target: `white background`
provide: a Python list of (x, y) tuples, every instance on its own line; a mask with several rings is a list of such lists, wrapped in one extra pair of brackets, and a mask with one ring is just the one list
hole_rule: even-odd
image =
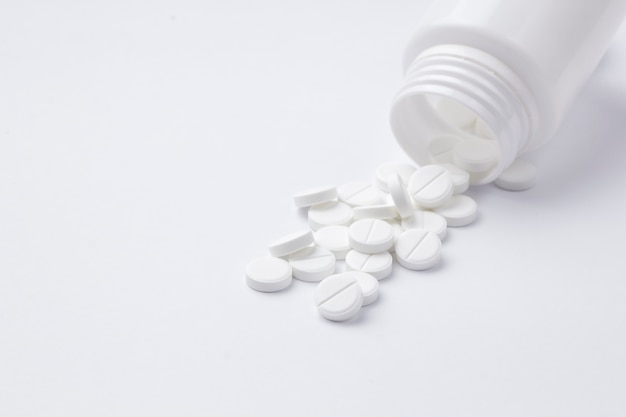
[(400, 58), (424, 3), (417, 0), (369, 1), (45, 1), (2, 0), (0, 7), (0, 416), (481, 416), (624, 416), (626, 407), (626, 26), (620, 33), (552, 144), (531, 157), (540, 169), (540, 182), (531, 192), (509, 193), (488, 185), (471, 191), (481, 207), (479, 220), (469, 228), (450, 230), (440, 267), (423, 274), (396, 268), (391, 278), (381, 282), (381, 299), (351, 322), (336, 324), (319, 318), (312, 300), (315, 285), (296, 281), (286, 292), (262, 295), (244, 284), (244, 267), (251, 258), (265, 254), (268, 241), (306, 226), (304, 215), (294, 208), (290, 195), (313, 185), (370, 179), (379, 163), (405, 158), (391, 135), (387, 119), (391, 100), (402, 79)]

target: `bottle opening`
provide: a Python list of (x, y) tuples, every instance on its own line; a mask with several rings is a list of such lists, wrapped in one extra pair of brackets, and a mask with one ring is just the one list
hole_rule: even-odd
[(533, 103), (518, 77), (499, 61), (489, 55), (475, 49), (456, 45), (443, 45), (429, 49), (417, 57), (407, 72), (404, 85), (394, 100), (391, 115), (391, 124), (395, 135), (403, 149), (420, 165), (435, 163), (451, 163), (469, 172), (472, 184), (480, 184), (492, 181), (507, 167), (512, 163), (527, 143), (532, 130), (529, 108), (533, 109)]

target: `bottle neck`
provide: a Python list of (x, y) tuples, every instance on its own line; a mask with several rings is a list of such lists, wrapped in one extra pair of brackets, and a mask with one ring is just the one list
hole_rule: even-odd
[[(447, 160), (446, 147), (452, 146), (456, 140), (484, 138), (493, 142), (498, 154), (498, 162), (486, 172), (472, 173), (472, 182), (478, 184), (490, 182), (515, 160), (531, 143), (538, 124), (538, 110), (533, 97), (523, 81), (507, 66), (489, 54), (476, 49), (459, 45), (439, 45), (426, 50), (415, 59), (407, 70), (404, 83), (394, 101), (391, 114), (392, 128), (400, 144), (408, 154), (420, 164), (439, 162), (453, 162)], [(437, 141), (445, 137), (447, 145), (436, 145)]]

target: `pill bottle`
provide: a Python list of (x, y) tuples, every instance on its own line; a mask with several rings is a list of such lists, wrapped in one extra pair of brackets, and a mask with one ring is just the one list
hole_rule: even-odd
[(471, 183), (480, 184), (492, 181), (522, 153), (536, 149), (554, 136), (573, 101), (596, 67), (621, 23), (626, 12), (626, 0), (432, 0), (430, 8), (421, 16), (417, 31), (407, 47), (404, 59), (405, 78), (393, 102), (390, 116), (392, 130), (401, 147), (419, 164), (451, 162), (453, 148), (458, 141), (486, 139), (498, 155), (493, 165), (481, 172), (471, 172)]

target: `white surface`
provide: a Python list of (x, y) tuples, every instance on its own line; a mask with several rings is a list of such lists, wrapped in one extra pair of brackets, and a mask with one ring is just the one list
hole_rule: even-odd
[[(626, 27), (622, 30), (552, 144), (529, 157), (539, 168), (539, 183), (527, 192), (511, 193), (489, 186), (469, 190), (482, 209), (479, 219), (466, 229), (449, 231), (441, 265), (422, 274), (398, 267), (381, 285), (381, 298), (351, 322), (335, 324), (319, 318), (313, 299), (316, 286), (298, 281), (281, 293), (261, 294), (245, 286), (245, 264), (263, 254), (271, 239), (306, 226), (306, 214), (293, 208), (293, 193), (319, 183), (341, 184), (355, 179), (370, 180), (380, 163), (403, 158), (388, 129), (389, 103), (401, 81), (400, 58), (421, 9), (419, 0), (378, 2), (203, 2), (179, 1), (38, 2), (4, 0), (0, 5), (0, 416), (302, 416), (544, 417), (621, 416), (626, 408), (626, 274), (622, 265), (626, 236), (626, 197), (626, 157)], [(249, 187), (234, 194), (232, 188), (243, 184)], [(361, 148), (360, 158), (346, 158)]]

